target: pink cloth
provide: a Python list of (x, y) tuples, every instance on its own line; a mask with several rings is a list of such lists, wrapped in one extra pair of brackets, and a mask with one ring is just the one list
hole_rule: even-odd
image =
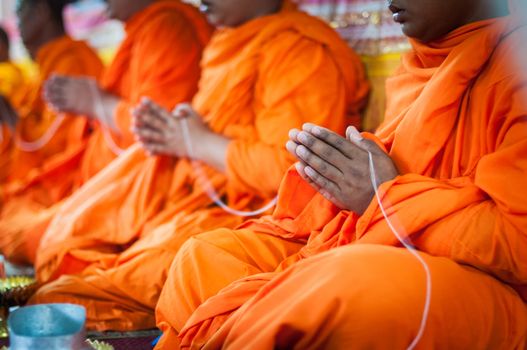
[(331, 23), (358, 53), (362, 55), (375, 56), (387, 53), (397, 53), (405, 51), (409, 48), (408, 43), (401, 30), (399, 25), (394, 22), (390, 13), (387, 8), (385, 0), (297, 0), (303, 10), (312, 14), (320, 17)]

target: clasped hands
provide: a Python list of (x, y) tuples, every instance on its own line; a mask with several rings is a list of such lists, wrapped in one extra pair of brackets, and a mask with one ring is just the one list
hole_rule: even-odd
[[(179, 158), (195, 158), (199, 156), (200, 150), (199, 140), (205, 140), (212, 132), (205, 124), (197, 112), (193, 110), (189, 104), (179, 104), (172, 113), (161, 107), (149, 99), (145, 97), (136, 108), (132, 110), (133, 120), (132, 132), (136, 135), (136, 141), (139, 142), (149, 155), (166, 155)], [(184, 134), (188, 131), (190, 145), (195, 154), (190, 154), (184, 139)], [(186, 130), (183, 129), (183, 118), (187, 124)]]
[[(311, 124), (305, 124), (302, 130), (293, 129), (289, 132), (290, 139), (285, 147), (299, 162), (295, 165), (301, 177), (325, 197), (340, 208), (362, 215), (370, 204), (375, 195), (370, 172), (369, 153), (372, 154), (376, 175), (376, 181), (378, 186), (397, 177), (399, 173), (391, 158), (371, 140), (364, 139), (354, 126), (347, 129), (345, 138), (327, 129)], [(181, 104), (171, 113), (145, 97), (137, 107), (132, 110), (133, 120), (132, 130), (139, 142), (149, 155), (165, 155), (181, 158), (208, 159), (210, 163), (220, 169), (224, 168), (224, 154), (228, 141), (210, 130), (199, 115), (189, 104)], [(91, 112), (94, 101), (87, 101), (85, 108), (74, 108), (67, 102), (73, 100), (73, 96), (66, 96), (63, 90), (88, 90), (87, 80), (68, 80), (56, 78), (47, 85), (47, 98), (64, 109), (71, 109), (75, 112)], [(186, 131), (192, 150), (196, 154), (189, 154), (188, 146), (184, 141), (184, 135)], [(188, 127), (184, 131), (181, 119), (185, 119)], [(65, 89), (75, 84), (76, 89)], [(222, 150), (215, 154), (214, 149)], [(6, 123), (11, 124), (7, 118)]]
[(43, 96), (44, 100), (56, 111), (60, 113), (70, 113), (78, 115), (84, 115), (93, 118), (97, 118), (97, 105), (101, 100), (104, 92), (92, 78), (84, 77), (74, 77), (58, 75), (53, 75), (44, 83)]
[[(212, 132), (204, 122), (199, 114), (188, 104), (180, 104), (172, 114), (148, 98), (143, 98), (139, 104), (130, 111), (133, 117), (131, 129), (137, 140), (149, 155), (165, 155), (180, 158), (189, 158), (200, 159), (221, 170), (225, 167), (224, 155), (229, 140)], [(68, 77), (55, 75), (46, 82), (44, 89), (44, 99), (58, 112), (65, 112), (83, 115), (100, 120), (104, 124), (115, 130), (116, 128), (113, 115), (119, 101), (117, 97), (101, 89), (93, 79), (82, 77)], [(187, 124), (188, 137), (194, 154), (190, 155), (183, 138), (182, 118)]]
[(372, 185), (370, 171), (369, 152), (371, 152), (376, 174), (376, 179), (378, 186), (397, 177), (399, 173), (391, 158), (373, 141), (363, 138), (356, 128), (349, 126), (345, 138), (327, 129), (311, 124), (305, 124), (302, 130), (292, 129), (289, 134), (290, 139), (286, 145), (287, 150), (298, 160), (296, 168), (300, 176), (326, 198), (340, 208), (362, 215), (375, 197), (375, 191)]

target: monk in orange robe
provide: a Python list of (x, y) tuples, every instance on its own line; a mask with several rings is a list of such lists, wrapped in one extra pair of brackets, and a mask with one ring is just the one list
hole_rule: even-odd
[[(219, 227), (236, 227), (243, 219), (219, 208), (207, 194), (203, 172), (218, 194), (232, 208), (242, 211), (256, 210), (274, 199), (281, 179), (293, 160), (283, 146), (291, 128), (312, 120), (334, 130), (342, 130), (348, 122), (357, 120), (368, 90), (360, 60), (334, 31), (323, 22), (299, 11), (289, 1), (273, 0), (206, 1), (207, 18), (223, 29), (216, 33), (204, 54), (202, 78), (199, 91), (191, 105), (180, 105), (174, 117), (148, 101), (138, 108), (135, 125), (142, 147), (131, 148), (68, 201), (55, 218), (42, 241), (37, 258), (37, 276), (41, 282), (52, 282), (40, 288), (31, 303), (68, 302), (87, 306), (88, 328), (103, 330), (111, 329), (124, 330), (155, 327), (154, 309), (171, 263), (180, 246), (192, 235)], [(143, 148), (154, 156), (146, 157)], [(189, 138), (183, 138), (187, 130)], [(185, 141), (191, 144), (192, 152)]]
[[(88, 123), (86, 119), (72, 116), (60, 116), (45, 105), (41, 96), (43, 83), (53, 74), (57, 73), (86, 76), (97, 78), (103, 70), (103, 64), (94, 51), (83, 42), (73, 40), (65, 34), (62, 11), (68, 1), (32, 1), (28, 0), (19, 2), (18, 9), (20, 33), (27, 50), (38, 66), (39, 74), (38, 79), (13, 92), (9, 101), (11, 112), (10, 133), (4, 132), (5, 142), (0, 158), (5, 173), (4, 180), (0, 185), (0, 218), (5, 228), (0, 229), (0, 250), (9, 257), (19, 247), (15, 242), (19, 237), (10, 233), (15, 227), (3, 222), (21, 214), (23, 224), (27, 224), (35, 207), (51, 205), (63, 195), (71, 186), (71, 177), (61, 172), (64, 157), (71, 158), (83, 150), (88, 134)], [(42, 181), (38, 185), (17, 198), (12, 197), (21, 189), (41, 177)]]
[[(55, 109), (61, 112), (89, 116), (93, 131), (78, 152), (65, 152), (42, 171), (11, 191), (0, 222), (0, 236), (4, 237), (1, 246), (8, 258), (19, 262), (34, 263), (40, 239), (52, 218), (62, 205), (63, 200), (113, 160), (120, 152), (135, 140), (130, 130), (131, 120), (130, 108), (144, 95), (167, 107), (190, 100), (196, 92), (200, 73), (199, 63), (203, 49), (213, 31), (204, 16), (192, 6), (176, 1), (159, 1), (147, 0), (130, 2), (121, 0), (108, 2), (111, 17), (126, 22), (126, 37), (110, 66), (103, 75), (100, 87), (94, 80), (83, 77), (74, 78), (63, 76), (55, 76), (46, 83), (45, 95)], [(53, 195), (44, 197), (42, 190)]]
[[(8, 125), (12, 125), (16, 119), (16, 113), (13, 109), (10, 102), (12, 95), (18, 91), (23, 86), (24, 80), (22, 72), (10, 59), (9, 50), (10, 52), (10, 41), (8, 35), (4, 29), (0, 27), (0, 134), (0, 154), (3, 154), (10, 146), (9, 138), (7, 136), (9, 129)], [(9, 157), (0, 157), (0, 183), (3, 183), (8, 175)]]
[[(324, 128), (310, 124), (291, 132), (287, 148), (299, 161), (282, 182), (278, 206), (273, 215), (245, 223), (236, 230), (221, 229), (193, 237), (181, 249), (173, 263), (156, 311), (158, 326), (165, 332), (157, 349), (193, 348), (266, 349), (388, 349), (425, 348), (524, 349), (527, 345), (527, 235), (527, 203), (520, 189), (527, 187), (527, 72), (525, 68), (527, 29), (524, 18), (519, 17), (514, 2), (483, 0), (471, 2), (422, 0), (418, 1), (394, 0), (389, 7), (411, 41), (414, 50), (404, 56), (399, 71), (386, 85), (389, 97), (385, 123), (374, 135), (362, 134), (350, 127), (346, 139)], [(404, 249), (403, 244), (413, 244), (418, 251)], [(412, 252), (425, 261), (423, 265)]]

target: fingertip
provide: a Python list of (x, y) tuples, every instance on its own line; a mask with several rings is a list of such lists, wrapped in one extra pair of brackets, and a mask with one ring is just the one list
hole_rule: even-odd
[(304, 167), (301, 162), (296, 162), (294, 165), (297, 171), (299, 171), (299, 172), (303, 170)]
[(296, 149), (298, 145), (293, 141), (289, 140), (291, 141), (286, 142), (286, 148), (291, 154), (296, 155)]
[(300, 132), (301, 131), (295, 128), (289, 131), (289, 137), (292, 139), (296, 139)]
[(190, 104), (186, 103), (181, 103), (177, 105), (174, 112), (173, 113), (176, 117), (180, 118), (184, 117), (188, 117), (192, 111), (192, 108)]
[(184, 102), (179, 105), (180, 107), (181, 105), (181, 108), (187, 111), (188, 111), (192, 110), (192, 106), (191, 104), (187, 102)]
[(349, 126), (346, 131), (346, 135), (349, 140), (355, 143), (358, 143), (364, 140), (364, 138), (361, 134), (357, 129), (357, 128), (353, 126)]
[(298, 134), (297, 139), (304, 144), (307, 144), (309, 141), (310, 135), (311, 134), (305, 131), (303, 131)]
[(306, 177), (305, 170), (304, 172), (305, 165), (300, 162), (298, 162), (294, 165), (296, 170), (302, 177)]
[(145, 108), (147, 108), (151, 106), (151, 101), (148, 97), (144, 96), (140, 99), (140, 105)]
[(303, 158), (307, 157), (309, 151), (306, 147), (302, 145), (298, 145), (295, 150), (295, 154), (299, 157), (303, 159)]
[(314, 124), (310, 123), (304, 123), (302, 128), (304, 131), (311, 132), (312, 130), (315, 126)]
[(316, 136), (321, 136), (322, 134), (322, 129), (320, 127), (316, 126), (315, 126), (311, 129), (311, 133)]
[(312, 168), (309, 166), (305, 166), (304, 168), (304, 172), (307, 173), (305, 174), (311, 178), (315, 177), (316, 175), (316, 171)]

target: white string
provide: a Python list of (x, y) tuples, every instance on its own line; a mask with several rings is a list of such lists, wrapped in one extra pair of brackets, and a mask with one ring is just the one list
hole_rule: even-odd
[[(190, 160), (198, 178), (203, 185), (206, 193), (215, 204), (226, 212), (230, 214), (242, 217), (248, 217), (257, 216), (265, 213), (275, 206), (278, 200), (278, 196), (276, 197), (266, 205), (260, 209), (253, 211), (241, 211), (230, 207), (222, 201), (198, 161)], [(189, 157), (191, 160), (194, 152), (191, 140), (188, 123), (186, 118), (177, 118), (181, 123), (184, 142)]]
[(66, 118), (63, 114), (58, 114), (60, 115), (56, 116), (52, 124), (44, 133), (39, 139), (31, 142), (23, 140), (19, 137), (15, 139), (15, 143), (18, 148), (25, 152), (31, 153), (37, 151), (41, 149), (49, 143), (55, 135)]
[(418, 332), (412, 343), (409, 345), (408, 350), (413, 350), (419, 343), (424, 333), (429, 315), (431, 301), (432, 287), (432, 282), (430, 269), (428, 265), (419, 254), (416, 248), (398, 233), (386, 212), (379, 193), (376, 178), (377, 178), (372, 154), (369, 150), (368, 152), (369, 158), (369, 164), (371, 180), (372, 185), (375, 192), (376, 199), (379, 205), (381, 211), (389, 227), (399, 241), (423, 266), (426, 276), (426, 297), (420, 327)]
[(101, 128), (104, 140), (106, 144), (113, 153), (118, 156), (124, 152), (125, 150), (117, 145), (112, 136), (111, 133), (107, 127), (106, 123), (110, 123), (106, 111), (102, 102), (101, 96), (97, 90), (97, 82), (93, 79), (89, 79), (89, 86), (92, 97), (95, 104), (96, 115), (103, 120), (99, 123)]

